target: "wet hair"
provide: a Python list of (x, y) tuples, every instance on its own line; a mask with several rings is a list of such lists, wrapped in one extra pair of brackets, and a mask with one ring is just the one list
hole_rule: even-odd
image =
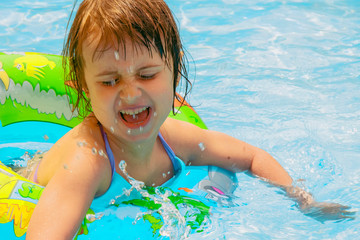
[[(185, 55), (175, 20), (171, 11), (167, 5), (163, 0), (84, 0), (80, 5), (74, 18), (66, 40), (65, 40), (62, 54), (65, 73), (65, 79), (71, 103), (73, 107), (73, 112), (77, 110), (81, 117), (85, 117), (88, 113), (92, 111), (90, 102), (84, 92), (86, 88), (84, 73), (84, 69), (83, 46), (84, 42), (89, 41), (96, 44), (95, 51), (93, 56), (106, 50), (110, 47), (126, 49), (126, 40), (129, 39), (135, 48), (145, 46), (151, 55), (154, 50), (158, 53), (165, 62), (169, 68), (173, 70), (173, 92), (175, 97), (183, 104), (185, 98), (191, 90), (191, 83), (188, 78), (187, 69), (187, 59)], [(180, 76), (182, 77), (184, 86), (183, 99), (176, 94), (176, 90)], [(71, 95), (71, 88), (75, 89), (76, 93)], [(68, 24), (69, 27), (74, 10), (74, 8)], [(173, 104), (173, 113), (175, 114)]]

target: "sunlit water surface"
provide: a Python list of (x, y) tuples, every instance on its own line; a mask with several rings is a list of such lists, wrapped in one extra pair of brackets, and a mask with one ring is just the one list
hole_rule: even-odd
[[(170, 6), (176, 16), (188, 54), (191, 77), (195, 79), (190, 101), (211, 130), (219, 130), (267, 150), (286, 168), (294, 179), (304, 179), (301, 185), (314, 194), (317, 200), (336, 202), (360, 209), (360, 44), (360, 5), (358, 1), (326, 0), (259, 1), (231, 0), (194, 0), (190, 1), (168, 0)], [(360, 222), (359, 217), (352, 221), (320, 223), (302, 214), (290, 200), (262, 182), (244, 174), (238, 174), (239, 186), (235, 193), (238, 207), (218, 209), (212, 218), (212, 224), (205, 233), (189, 236), (193, 239), (355, 239), (360, 233)], [(60, 54), (68, 17), (72, 7), (72, 0), (32, 1), (7, 0), (0, 2), (0, 51), (13, 52), (31, 51)], [(19, 129), (24, 125), (12, 125), (6, 128), (0, 128), (0, 161), (10, 161), (21, 158), (26, 151), (47, 150), (68, 129), (49, 125), (33, 127), (26, 133)]]

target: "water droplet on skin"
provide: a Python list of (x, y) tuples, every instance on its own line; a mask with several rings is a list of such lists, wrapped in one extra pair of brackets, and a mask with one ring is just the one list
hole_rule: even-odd
[(155, 184), (155, 183), (153, 183), (152, 185), (154, 188)]
[(118, 121), (115, 117), (114, 122), (116, 125), (118, 122)]
[(169, 170), (167, 174), (170, 174), (170, 172)]
[(191, 161), (188, 161), (188, 166), (189, 166), (193, 163)]
[(127, 165), (125, 161), (126, 160), (121, 160), (119, 164), (119, 167), (121, 171), (125, 171), (125, 169)]
[(141, 125), (139, 128), (140, 133), (141, 132), (143, 131), (143, 127)]
[(65, 170), (69, 170), (70, 174), (72, 171), (70, 170), (69, 169), (68, 165), (66, 164), (64, 164), (63, 167)]
[(153, 115), (155, 118), (157, 116), (157, 112), (154, 112)]
[(103, 151), (103, 150), (100, 149), (98, 152), (98, 153), (100, 156), (104, 156), (105, 155)]
[(97, 142), (95, 140), (94, 144), (97, 148), (98, 145)]
[(130, 75), (131, 74), (135, 71), (133, 71), (134, 67), (133, 66), (129, 66), (127, 69), (127, 71)]
[(128, 129), (127, 132), (128, 135), (132, 134), (131, 133), (131, 129)]
[(121, 152), (124, 153), (124, 149), (121, 149)]
[(205, 147), (203, 143), (202, 142), (198, 144), (199, 147), (201, 151), (204, 151), (205, 149)]
[(164, 173), (162, 174), (163, 178), (166, 178), (166, 174)]
[(114, 56), (116, 61), (117, 60), (118, 61), (120, 59), (119, 54), (117, 51), (114, 51)]
[(118, 102), (118, 106), (120, 106), (122, 102), (121, 101), (120, 99)]
[(114, 133), (115, 129), (114, 131), (114, 127), (111, 126), (110, 129), (111, 133)]
[(94, 146), (92, 149), (92, 152), (94, 155), (97, 154), (97, 150)]

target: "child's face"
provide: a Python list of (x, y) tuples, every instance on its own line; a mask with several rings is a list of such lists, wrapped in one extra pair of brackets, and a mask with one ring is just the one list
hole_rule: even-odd
[(168, 67), (158, 53), (154, 50), (151, 55), (145, 47), (140, 47), (134, 48), (131, 42), (127, 40), (126, 47), (126, 52), (121, 46), (119, 51), (112, 47), (108, 48), (100, 54), (96, 53), (94, 58), (95, 45), (86, 43), (83, 46), (83, 55), (85, 63), (84, 73), (88, 96), (90, 99), (93, 111), (96, 117), (101, 123), (106, 128), (117, 136), (130, 141), (140, 141), (156, 134), (170, 112), (173, 101), (173, 72)]

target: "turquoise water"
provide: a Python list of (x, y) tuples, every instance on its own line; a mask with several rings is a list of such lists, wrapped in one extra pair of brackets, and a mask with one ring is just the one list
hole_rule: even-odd
[[(196, 78), (190, 100), (209, 128), (224, 132), (267, 150), (286, 168), (294, 179), (305, 179), (301, 183), (320, 201), (329, 201), (351, 206), (356, 209), (360, 208), (360, 34), (360, 5), (358, 1), (322, 0), (265, 1), (225, 0), (192, 1), (168, 0), (169, 4), (178, 20), (184, 44), (194, 62), (190, 62), (191, 77)], [(214, 215), (212, 224), (205, 233), (194, 236), (189, 239), (353, 239), (359, 235), (360, 227), (359, 215), (354, 221), (320, 223), (300, 213), (293, 202), (261, 182), (244, 174), (238, 174), (239, 187), (236, 192), (238, 207), (219, 209)], [(33, 51), (60, 54), (68, 16), (72, 6), (72, 1), (59, 0), (53, 1), (14, 1), (7, 0), (0, 2), (0, 32), (1, 38), (0, 51), (13, 52)], [(26, 151), (33, 152), (47, 148), (68, 129), (56, 126), (27, 123), (28, 125), (12, 125), (0, 129), (0, 160), (19, 159)]]

